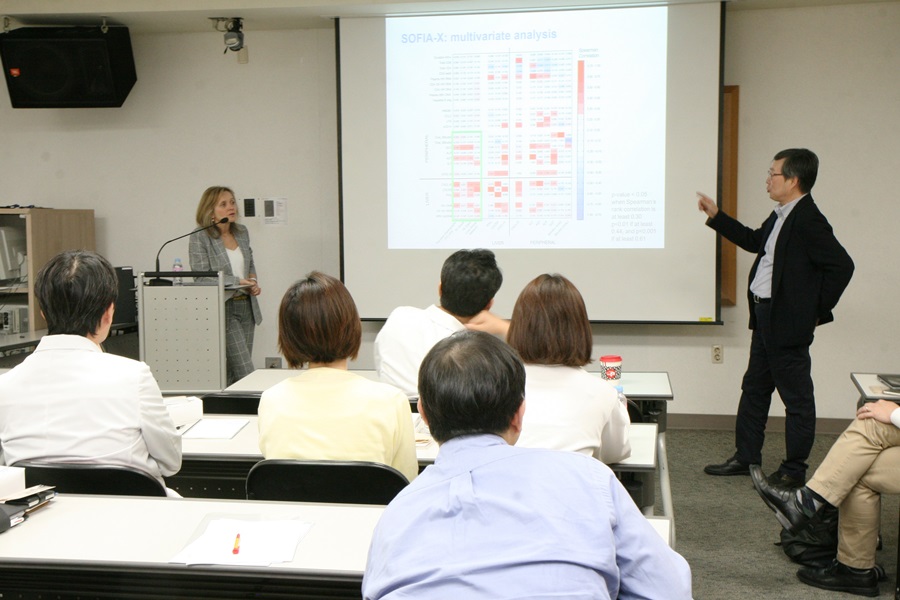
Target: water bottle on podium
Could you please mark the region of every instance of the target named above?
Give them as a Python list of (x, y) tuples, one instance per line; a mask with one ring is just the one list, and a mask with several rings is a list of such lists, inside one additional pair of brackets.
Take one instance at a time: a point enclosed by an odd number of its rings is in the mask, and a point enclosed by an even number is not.
[[(171, 271), (180, 273), (184, 270), (181, 258), (175, 258)], [(183, 278), (180, 276), (175, 276), (173, 279), (173, 285), (183, 285)]]

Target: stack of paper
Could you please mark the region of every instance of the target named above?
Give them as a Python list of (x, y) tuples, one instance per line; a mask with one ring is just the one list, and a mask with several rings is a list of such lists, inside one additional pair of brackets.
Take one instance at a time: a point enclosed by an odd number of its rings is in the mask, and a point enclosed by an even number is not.
[(0, 466), (0, 498), (13, 495), (25, 489), (25, 468)]
[(207, 418), (200, 420), (183, 433), (181, 437), (192, 439), (231, 439), (245, 426), (250, 422), (245, 418), (219, 418), (211, 419)]
[(209, 522), (202, 534), (190, 543), (169, 562), (189, 564), (211, 564), (257, 566), (268, 566), (272, 564), (292, 561), (298, 544), (310, 529), (313, 524), (294, 520), (258, 520), (216, 519)]
[(176, 427), (179, 428), (191, 423), (193, 423), (201, 419), (203, 414), (203, 406), (202, 401), (199, 397), (176, 396), (164, 398), (165, 405)]

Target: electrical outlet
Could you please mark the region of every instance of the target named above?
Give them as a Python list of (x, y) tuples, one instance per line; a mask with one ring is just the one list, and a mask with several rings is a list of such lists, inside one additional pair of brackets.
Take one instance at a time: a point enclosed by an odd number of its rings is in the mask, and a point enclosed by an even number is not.
[(281, 357), (265, 357), (265, 368), (270, 369), (282, 369), (282, 361)]
[(718, 344), (711, 347), (711, 360), (713, 364), (722, 364), (724, 360), (724, 353), (723, 346)]

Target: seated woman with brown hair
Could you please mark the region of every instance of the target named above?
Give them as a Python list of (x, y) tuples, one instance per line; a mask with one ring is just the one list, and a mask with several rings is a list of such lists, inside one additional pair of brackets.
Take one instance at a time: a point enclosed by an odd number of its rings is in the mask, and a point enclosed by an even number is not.
[(526, 405), (522, 433), (516, 445), (573, 451), (592, 456), (606, 463), (614, 463), (630, 456), (629, 428), (630, 422), (626, 406), (619, 401), (616, 389), (606, 381), (582, 369), (591, 362), (592, 334), (583, 298), (571, 281), (559, 274), (543, 274), (527, 284), (518, 297), (510, 321), (507, 341), (519, 354), (525, 364), (526, 376)]
[(314, 271), (288, 289), (280, 304), (278, 345), (289, 366), (296, 369), (308, 364), (308, 370), (263, 392), (259, 406), (260, 449), (266, 459), (353, 460), (376, 462), (392, 466), (411, 480), (419, 473), (409, 400), (398, 388), (348, 372), (348, 360), (356, 358), (361, 344), (361, 324), (356, 306), (348, 290), (340, 281), (328, 275)]

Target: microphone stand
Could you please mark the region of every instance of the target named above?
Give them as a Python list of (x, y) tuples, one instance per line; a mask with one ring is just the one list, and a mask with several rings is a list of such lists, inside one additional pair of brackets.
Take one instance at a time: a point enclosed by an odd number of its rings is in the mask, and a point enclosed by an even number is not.
[(223, 217), (222, 219), (214, 222), (210, 225), (196, 229), (188, 233), (166, 241), (160, 248), (156, 256), (155, 263), (157, 275), (156, 277), (148, 281), (147, 285), (152, 286), (173, 286), (173, 281), (166, 279), (162, 279), (160, 276), (160, 263), (159, 259), (162, 249), (167, 245), (172, 242), (194, 234), (211, 228), (229, 221), (227, 217)]

